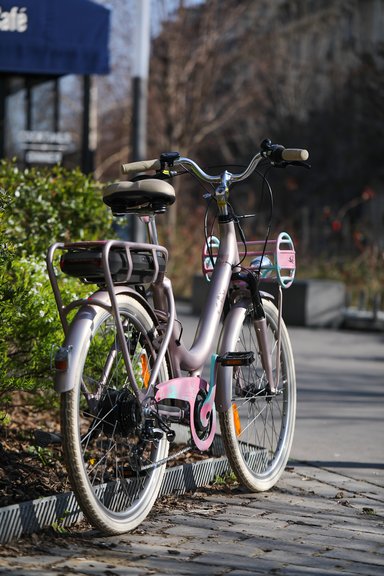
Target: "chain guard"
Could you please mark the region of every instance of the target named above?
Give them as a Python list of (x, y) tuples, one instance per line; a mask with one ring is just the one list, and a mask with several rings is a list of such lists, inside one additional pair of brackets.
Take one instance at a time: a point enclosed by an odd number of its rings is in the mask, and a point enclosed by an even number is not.
[(156, 386), (155, 401), (159, 403), (164, 400), (180, 400), (189, 403), (189, 422), (192, 440), (194, 444), (199, 450), (204, 451), (208, 449), (212, 443), (216, 430), (216, 413), (214, 403), (214, 391), (209, 395), (209, 386), (206, 381), (197, 376), (184, 376), (186, 377), (175, 378), (159, 384)]

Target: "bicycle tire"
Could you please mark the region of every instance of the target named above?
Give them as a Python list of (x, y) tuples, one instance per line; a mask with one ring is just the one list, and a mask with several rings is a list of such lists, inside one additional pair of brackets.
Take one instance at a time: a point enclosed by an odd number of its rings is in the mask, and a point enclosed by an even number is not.
[[(85, 516), (93, 526), (108, 534), (118, 534), (132, 530), (142, 522), (151, 510), (160, 489), (166, 464), (155, 465), (168, 456), (169, 443), (164, 434), (160, 439), (144, 439), (145, 434), (138, 434), (137, 421), (140, 417), (140, 408), (130, 393), (124, 362), (117, 341), (115, 324), (110, 313), (99, 306), (87, 306), (93, 318), (79, 340), (79, 323), (88, 313), (81, 309), (71, 326), (67, 344), (80, 346), (79, 360), (73, 389), (61, 395), (61, 422), (65, 462), (71, 484), (79, 505)], [(137, 382), (144, 387), (155, 354), (152, 343), (157, 333), (152, 319), (143, 306), (134, 298), (125, 294), (117, 296), (119, 311), (122, 319)], [(159, 381), (168, 379), (168, 370), (164, 360), (159, 373)], [(144, 464), (149, 465), (146, 470)]]
[[(252, 491), (266, 491), (276, 484), (284, 470), (289, 457), (294, 433), (296, 410), (296, 381), (293, 355), (288, 332), (282, 319), (281, 324), (280, 374), (276, 394), (266, 395), (265, 388), (266, 376), (261, 364), (255, 329), (250, 312), (245, 310), (243, 319), (233, 337), (236, 351), (254, 351), (255, 361), (250, 366), (228, 367), (224, 370), (232, 370), (232, 397), (229, 409), (219, 414), (219, 418), (223, 444), (232, 469), (239, 482)], [(277, 355), (276, 351), (278, 322), (278, 311), (272, 302), (266, 299), (263, 303), (267, 324), (268, 338), (272, 359), (273, 374), (276, 375)]]

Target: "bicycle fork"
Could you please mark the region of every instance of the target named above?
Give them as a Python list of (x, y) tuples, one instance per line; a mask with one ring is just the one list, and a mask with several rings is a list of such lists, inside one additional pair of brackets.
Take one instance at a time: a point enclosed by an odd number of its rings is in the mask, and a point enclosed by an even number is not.
[[(257, 317), (259, 315), (256, 311), (256, 317), (254, 323), (262, 365), (267, 377), (267, 393), (272, 395), (276, 394), (280, 375), (280, 363), (281, 341), (281, 330), (282, 308), (282, 290), (279, 285), (278, 304), (278, 323), (276, 343), (276, 366), (275, 375), (273, 374), (272, 361), (272, 355), (273, 351), (269, 350), (269, 344), (267, 336), (267, 325), (265, 316), (263, 312), (262, 317)], [(261, 299), (259, 295), (260, 301), (261, 305)], [(258, 307), (257, 305), (256, 310), (257, 312)]]
[(272, 359), (273, 350), (269, 350), (269, 344), (267, 334), (267, 325), (264, 310), (262, 303), (262, 294), (259, 290), (259, 280), (254, 273), (249, 270), (246, 272), (236, 272), (233, 276), (234, 280), (245, 281), (248, 286), (253, 306), (253, 319), (261, 362), (267, 378), (266, 391), (268, 396), (276, 394), (279, 380), (280, 370), (280, 358), (281, 346), (280, 342), (281, 330), (282, 306), (282, 290), (280, 284), (278, 290), (278, 326), (276, 342), (276, 366), (275, 375), (273, 374)]

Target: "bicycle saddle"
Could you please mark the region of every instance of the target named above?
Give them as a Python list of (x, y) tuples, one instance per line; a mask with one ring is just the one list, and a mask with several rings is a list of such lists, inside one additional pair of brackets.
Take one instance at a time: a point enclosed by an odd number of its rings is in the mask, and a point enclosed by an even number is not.
[(155, 213), (162, 213), (166, 211), (167, 206), (173, 204), (175, 200), (175, 191), (172, 185), (165, 181), (152, 178), (148, 178), (133, 182), (125, 181), (114, 183), (106, 186), (103, 192), (103, 200), (105, 204), (109, 206), (114, 214), (127, 214), (131, 213), (138, 214), (147, 215)]

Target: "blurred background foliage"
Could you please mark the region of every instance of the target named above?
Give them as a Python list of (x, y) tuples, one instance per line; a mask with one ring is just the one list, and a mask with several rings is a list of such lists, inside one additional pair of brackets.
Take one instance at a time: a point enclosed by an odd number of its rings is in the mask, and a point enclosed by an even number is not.
[[(208, 0), (204, 1), (160, 0), (151, 4), (154, 18), (148, 86), (148, 158), (156, 157), (164, 150), (178, 150), (182, 155), (194, 158), (206, 168), (229, 165), (234, 168), (246, 165), (265, 136), (290, 147), (306, 147), (310, 152), (311, 171), (288, 169), (268, 173), (275, 197), (273, 233), (286, 229), (294, 239), (298, 255), (298, 275), (340, 279), (355, 289), (368, 288), (372, 291), (382, 288), (384, 272), (384, 141), (382, 137), (384, 116), (384, 0)], [(120, 97), (124, 79), (121, 74), (121, 49), (127, 40), (119, 16), (130, 4), (121, 0), (108, 1), (112, 6), (113, 37), (115, 45), (111, 78), (118, 77), (119, 81), (109, 85), (110, 93), (119, 92), (112, 107), (99, 111), (100, 144), (96, 154), (96, 178), (104, 180), (119, 178), (119, 164), (131, 158), (132, 101), (128, 74), (127, 97)], [(204, 209), (203, 192), (191, 178), (176, 181), (177, 203), (158, 221), (170, 250), (172, 271), (176, 288), (183, 295), (190, 295), (192, 274), (200, 267), (200, 248), (204, 240), (200, 209)], [(238, 213), (259, 211), (262, 181), (256, 178), (233, 191), (232, 200)], [(265, 213), (258, 213), (258, 218), (247, 221), (247, 235), (253, 238), (263, 237), (265, 230)]]
[[(367, 0), (258, 1), (209, 0), (194, 6), (180, 2), (172, 17), (153, 40), (149, 88), (149, 157), (156, 157), (161, 150), (174, 149), (195, 159), (205, 167), (229, 165), (246, 166), (262, 139), (267, 137), (288, 147), (303, 147), (310, 151), (311, 170), (291, 169), (270, 171), (268, 175), (274, 194), (274, 215), (272, 226), (274, 234), (286, 229), (294, 239), (298, 257), (298, 275), (302, 277), (331, 278), (345, 281), (350, 290), (368, 289), (372, 292), (382, 289), (384, 278), (384, 143), (382, 136), (384, 122), (384, 2)], [(179, 262), (175, 267), (177, 285), (188, 295), (190, 287), (184, 275), (199, 266), (199, 253), (193, 265), (189, 263), (193, 246), (197, 254), (203, 241), (202, 223), (199, 206), (203, 206), (201, 189), (192, 181), (177, 182), (177, 201), (161, 223), (171, 247), (171, 256)], [(263, 238), (266, 228), (266, 212), (259, 211), (263, 183), (256, 177), (233, 190), (232, 201), (238, 214), (257, 212), (257, 216), (246, 224), (248, 239)], [(183, 250), (179, 241), (188, 238)]]

